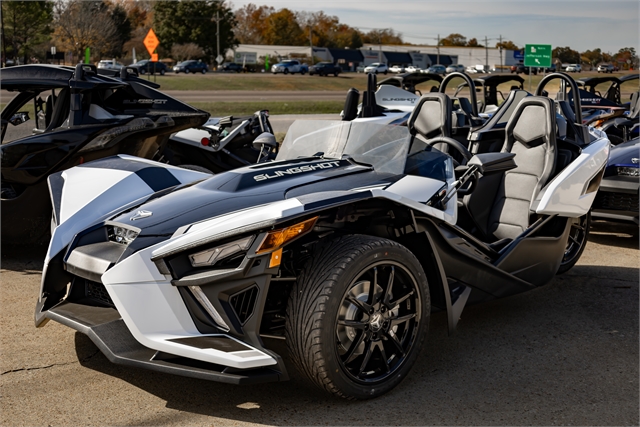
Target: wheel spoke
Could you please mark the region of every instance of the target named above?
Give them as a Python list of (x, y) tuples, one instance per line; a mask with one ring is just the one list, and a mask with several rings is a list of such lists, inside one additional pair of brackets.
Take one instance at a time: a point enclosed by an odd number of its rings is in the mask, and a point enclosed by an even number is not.
[(405, 355), (404, 350), (401, 345), (400, 343), (395, 336), (388, 333), (384, 333), (384, 334), (388, 341), (390, 341), (396, 348), (398, 352), (400, 357), (402, 357)]
[(372, 342), (368, 340), (365, 344), (365, 348), (363, 361), (358, 372), (358, 376), (360, 376), (364, 371), (371, 357), (372, 353)]
[(384, 368), (384, 369), (387, 374), (390, 370), (388, 363), (388, 359), (386, 355), (386, 351), (385, 351), (383, 342), (381, 340), (377, 345), (380, 351)]
[(374, 270), (374, 277), (372, 282), (370, 282), (369, 293), (367, 301), (367, 304), (371, 305), (375, 304), (377, 283), (378, 276), (378, 272), (377, 267), (374, 267), (373, 272)]
[(362, 311), (368, 315), (369, 315), (370, 310), (372, 307), (368, 304), (350, 295), (346, 298), (347, 301), (361, 309)]
[(354, 354), (357, 349), (363, 341), (365, 336), (365, 335), (364, 331), (360, 331), (357, 338), (352, 343), (347, 351), (343, 356), (344, 360), (344, 363), (347, 364), (351, 362), (354, 358)]
[(411, 290), (408, 294), (400, 298), (394, 302), (390, 304), (392, 308), (390, 309), (395, 309), (406, 300), (414, 294), (414, 290)]
[(575, 244), (580, 245), (580, 243), (577, 238), (571, 235), (569, 235), (569, 237)]
[(351, 320), (340, 319), (336, 322), (340, 325), (357, 329), (364, 330), (367, 324), (363, 322)]
[(393, 285), (395, 274), (395, 267), (391, 265), (391, 271), (389, 277), (387, 286), (384, 292), (384, 295), (382, 301), (385, 305), (388, 305), (389, 300), (391, 292), (391, 289)]
[(391, 319), (391, 325), (394, 326), (404, 323), (416, 317), (416, 316), (415, 312), (411, 314)]

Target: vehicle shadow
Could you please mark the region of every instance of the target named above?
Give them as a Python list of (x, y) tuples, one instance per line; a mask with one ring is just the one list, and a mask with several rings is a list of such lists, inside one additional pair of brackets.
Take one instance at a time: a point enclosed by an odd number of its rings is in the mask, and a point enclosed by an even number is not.
[(41, 274), (47, 250), (47, 245), (39, 245), (25, 246), (1, 244), (0, 268), (13, 271), (21, 271), (27, 274)]
[(558, 276), (549, 284), (526, 293), (464, 308), (456, 334), (448, 337), (446, 315), (442, 311), (431, 316), (430, 335), (424, 350), (407, 378), (391, 392), (377, 399), (366, 401), (346, 401), (332, 396), (308, 383), (293, 367), (286, 355), (286, 344), (280, 341), (273, 349), (284, 356), (291, 378), (288, 382), (243, 386), (235, 386), (113, 365), (100, 353), (86, 359), (97, 350), (89, 339), (80, 333), (76, 334), (76, 349), (82, 366), (119, 378), (165, 401), (175, 419), (162, 415), (130, 420), (130, 424), (188, 423), (196, 415), (269, 425), (381, 425), (548, 424), (619, 425), (638, 424), (638, 291), (637, 268), (594, 266), (575, 266), (571, 275)]
[(588, 240), (602, 245), (615, 246), (632, 249), (639, 249), (640, 245), (639, 230), (638, 225), (630, 223), (603, 221), (598, 220), (592, 222), (589, 234)]

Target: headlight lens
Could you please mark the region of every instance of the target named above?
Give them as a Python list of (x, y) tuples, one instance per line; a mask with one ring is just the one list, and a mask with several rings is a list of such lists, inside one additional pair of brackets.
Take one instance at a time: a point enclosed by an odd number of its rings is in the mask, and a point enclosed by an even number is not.
[(213, 266), (218, 261), (242, 251), (246, 251), (250, 246), (254, 238), (252, 235), (243, 239), (238, 240), (188, 256), (193, 267)]
[(116, 226), (112, 226), (109, 233), (109, 240), (119, 243), (129, 245), (139, 234), (139, 232), (129, 229), (122, 227)]
[(640, 169), (637, 167), (630, 167), (624, 166), (626, 167), (617, 167), (617, 175), (628, 176), (636, 177), (640, 176), (639, 171)]

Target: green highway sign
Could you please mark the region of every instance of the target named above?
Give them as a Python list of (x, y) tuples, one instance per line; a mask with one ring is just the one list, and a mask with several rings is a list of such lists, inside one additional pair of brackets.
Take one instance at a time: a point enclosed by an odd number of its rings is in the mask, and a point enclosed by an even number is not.
[(551, 66), (552, 60), (552, 49), (551, 45), (538, 45), (528, 44), (525, 45), (524, 60), (524, 66), (531, 67), (543, 67), (547, 68)]

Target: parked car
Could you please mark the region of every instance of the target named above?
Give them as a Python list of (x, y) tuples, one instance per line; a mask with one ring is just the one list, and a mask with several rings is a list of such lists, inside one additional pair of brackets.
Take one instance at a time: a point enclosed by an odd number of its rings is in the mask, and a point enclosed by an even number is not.
[(363, 65), (358, 65), (356, 68), (356, 72), (359, 73), (363, 73), (365, 72), (365, 68), (367, 68)]
[(438, 74), (442, 75), (446, 74), (446, 67), (443, 67), (445, 66), (438, 64), (436, 64), (431, 66), (427, 69), (428, 74), (429, 73)]
[(467, 66), (465, 70), (466, 73), (475, 74), (480, 72), (476, 69), (476, 68), (472, 66)]
[(401, 65), (394, 65), (390, 67), (389, 66), (389, 71), (393, 73), (404, 73), (405, 71), (405, 67)]
[(537, 75), (538, 70), (537, 68), (533, 68), (527, 67), (522, 64), (518, 64), (511, 67), (511, 73), (521, 74), (522, 73), (529, 75), (530, 73), (534, 75)]
[(114, 59), (110, 60), (100, 60), (97, 66), (98, 69), (107, 69), (120, 70), (125, 65), (119, 62), (118, 62)]
[(179, 63), (173, 67), (173, 71), (176, 73), (184, 72), (186, 74), (200, 72), (205, 75), (208, 71), (208, 65), (200, 60), (188, 60)]
[(301, 61), (295, 60), (285, 60), (272, 66), (271, 71), (274, 74), (282, 73), (285, 74), (292, 74), (299, 73), (304, 75), (308, 70), (308, 66), (299, 62)]
[(141, 74), (152, 73), (150, 74), (158, 73), (163, 76), (169, 69), (167, 65), (161, 62), (153, 62), (149, 60), (141, 60), (131, 65), (130, 67), (134, 68)]
[(459, 72), (465, 72), (465, 68), (464, 65), (460, 64), (452, 64), (447, 67), (446, 68), (446, 73)]
[(609, 64), (600, 64), (597, 68), (597, 72), (600, 73), (613, 73), (614, 69), (613, 65)]
[(239, 73), (244, 71), (244, 67), (240, 64), (239, 64), (232, 62), (229, 62), (221, 64), (218, 70), (221, 71), (234, 72)]
[(387, 74), (389, 70), (388, 66), (384, 63), (380, 63), (376, 62), (369, 65), (369, 66), (365, 67), (364, 72), (367, 73), (371, 73), (376, 74), (380, 73)]
[(638, 224), (639, 218), (639, 170), (638, 155), (640, 148), (640, 140), (636, 138), (611, 148), (610, 155), (601, 185), (593, 204), (592, 216), (603, 219), (629, 221)]
[(420, 68), (413, 65), (412, 65), (405, 67), (405, 72), (410, 73), (420, 73), (424, 71)]
[(581, 65), (579, 64), (571, 64), (566, 68), (566, 72), (576, 72), (580, 73), (582, 71), (581, 69)]
[(312, 75), (328, 76), (328, 75), (332, 74), (337, 77), (340, 72), (342, 71), (340, 67), (330, 62), (321, 62), (314, 65), (309, 68), (309, 74)]

